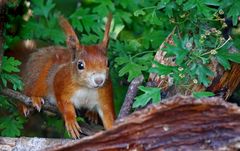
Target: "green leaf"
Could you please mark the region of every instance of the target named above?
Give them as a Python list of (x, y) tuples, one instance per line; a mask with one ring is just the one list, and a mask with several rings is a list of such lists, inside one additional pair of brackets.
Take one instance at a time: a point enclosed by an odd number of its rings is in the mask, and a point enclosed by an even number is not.
[(45, 5), (44, 2), (46, 1), (42, 0), (32, 0), (32, 1), (35, 6), (33, 10), (34, 15), (44, 16), (46, 18), (48, 17), (49, 13), (55, 6), (55, 3), (54, 5), (52, 0), (47, 0)]
[(222, 48), (220, 49), (216, 55), (219, 57), (221, 57), (228, 60), (238, 63), (240, 63), (240, 54), (239, 50), (238, 52), (229, 52), (229, 48), (231, 47), (233, 43), (229, 43), (227, 44)]
[(23, 88), (23, 84), (19, 76), (14, 74), (10, 74), (2, 73), (1, 75), (0, 73), (0, 77), (5, 87), (7, 86), (7, 81), (8, 81), (13, 85), (13, 89), (15, 90), (19, 89), (17, 90), (22, 90)]
[(180, 5), (182, 4), (184, 0), (176, 0), (176, 2), (179, 6)]
[(87, 44), (92, 44), (96, 43), (99, 38), (97, 35), (91, 34), (85, 35), (87, 34), (83, 34), (81, 40), (82, 43)]
[(83, 17), (89, 14), (90, 10), (89, 8), (84, 9), (84, 8), (81, 7), (78, 9), (69, 17), (71, 21), (73, 27), (77, 29), (78, 31), (83, 32), (83, 25), (81, 21)]
[(136, 108), (145, 106), (148, 102), (153, 101), (151, 102), (155, 104), (159, 102), (160, 102), (161, 99), (160, 94), (160, 88), (151, 87), (147, 87), (141, 86), (138, 88), (145, 93), (135, 98), (135, 100), (133, 104), (133, 108)]
[[(97, 14), (90, 14), (90, 9), (88, 8), (83, 8), (81, 7), (75, 11), (70, 17), (73, 27), (77, 29), (78, 31), (83, 32), (84, 30), (88, 33), (86, 34), (92, 34), (91, 31), (92, 31), (101, 36), (103, 35), (103, 31), (101, 30), (101, 26), (99, 26), (99, 23), (95, 23), (98, 21), (99, 17)], [(84, 44), (87, 44), (92, 43), (89, 41), (87, 41), (87, 43), (84, 42)], [(98, 37), (97, 39), (99, 39)], [(82, 38), (81, 39), (82, 41)]]
[(23, 127), (24, 120), (18, 116), (11, 116), (9, 117), (1, 117), (0, 120), (0, 125), (1, 135), (4, 136), (13, 137), (20, 136), (20, 130), (24, 128)]
[(146, 50), (146, 54), (138, 57), (135, 57), (134, 61), (135, 61), (140, 64), (146, 65), (149, 64), (150, 65), (149, 68), (152, 64), (153, 63), (149, 61), (154, 59), (154, 54), (150, 52), (147, 52)]
[(124, 9), (128, 8), (128, 10), (135, 10), (139, 7), (138, 6), (139, 1), (133, 0), (120, 0), (119, 3)]
[(134, 16), (139, 17), (137, 16), (143, 15), (143, 17), (146, 13), (141, 9), (138, 10), (134, 12)]
[(238, 17), (240, 16), (240, 11), (239, 7), (240, 5), (240, 1), (238, 0), (234, 0), (232, 4), (229, 8), (230, 8), (227, 14), (227, 17), (230, 18), (232, 17), (233, 25), (237, 25), (238, 21)]
[(155, 61), (153, 62), (155, 66), (156, 67), (151, 67), (149, 70), (150, 73), (157, 73), (159, 75), (167, 75), (171, 73), (173, 73), (176, 68), (177, 67), (172, 66), (168, 66), (158, 63), (160, 62)]
[(196, 0), (190, 0), (184, 4), (183, 10), (187, 11), (188, 10), (195, 8), (197, 5)]
[(0, 95), (0, 107), (2, 111), (2, 109), (9, 110), (9, 108), (13, 108), (15, 106), (8, 101), (9, 99), (7, 97), (3, 96)]
[(215, 94), (211, 92), (194, 92), (192, 93), (195, 98), (200, 99), (198, 98), (211, 97), (215, 95)]
[(10, 73), (13, 72), (18, 72), (20, 71), (18, 67), (21, 63), (20, 61), (16, 60), (12, 57), (9, 57), (9, 58), (5, 56), (4, 55), (2, 62), (2, 70)]
[(227, 59), (237, 63), (240, 63), (240, 53), (229, 53), (224, 56), (228, 58)]
[(223, 66), (225, 70), (229, 70), (231, 67), (231, 66), (228, 60), (226, 60), (228, 59), (222, 56), (218, 55), (216, 57), (218, 62)]
[(176, 4), (174, 2), (170, 2), (166, 7), (165, 10), (166, 8), (166, 13), (168, 16), (169, 17), (173, 17), (173, 12), (176, 8)]
[(147, 70), (147, 67), (145, 66), (140, 65), (133, 62), (130, 62), (128, 63), (124, 66), (123, 67), (119, 72), (119, 76), (122, 76), (128, 74), (128, 81), (130, 81), (136, 77), (142, 74), (142, 70), (143, 71)]
[(89, 33), (91, 29), (91, 28), (95, 23), (95, 15), (88, 15), (84, 16), (81, 20), (83, 26), (85, 30)]
[(115, 27), (111, 33), (111, 37), (115, 40), (117, 40), (118, 36), (123, 29), (124, 29), (125, 25), (121, 24), (117, 24), (116, 26), (115, 24)]
[(152, 11), (152, 12), (148, 14), (144, 17), (144, 21), (154, 25), (160, 25), (161, 23), (161, 21), (159, 19), (155, 10)]
[(176, 36), (173, 36), (173, 38), (175, 45), (166, 44), (166, 48), (164, 48), (164, 51), (168, 52), (167, 53), (167, 55), (176, 55), (176, 63), (177, 65), (181, 65), (184, 60), (189, 52), (188, 50), (183, 47), (184, 46), (184, 42), (180, 41)]
[(93, 8), (93, 12), (99, 14), (101, 16), (107, 16), (109, 12), (113, 12), (115, 9), (113, 2), (110, 0), (98, 0), (95, 2), (100, 4), (98, 5), (97, 6)]
[(209, 18), (213, 18), (213, 15), (212, 15), (214, 11), (218, 11), (214, 8), (212, 8), (208, 5), (218, 6), (221, 4), (216, 0), (189, 0), (189, 1), (185, 3), (183, 9), (186, 11), (191, 10), (195, 8), (197, 8), (197, 12), (198, 14), (202, 14), (206, 17)]
[(115, 62), (119, 65), (126, 64), (124, 63), (128, 63), (130, 58), (126, 56), (121, 56), (123, 57), (119, 57), (115, 58)]
[(207, 67), (203, 65), (199, 64), (198, 64), (196, 69), (196, 73), (198, 76), (199, 81), (206, 87), (209, 85), (210, 81), (208, 78), (210, 76), (214, 76), (214, 73)]
[(119, 23), (122, 24), (126, 23), (129, 24), (132, 22), (132, 17), (131, 19), (132, 15), (132, 14), (128, 12), (124, 11), (120, 9), (119, 9), (114, 16), (114, 18), (117, 24)]
[(170, 1), (171, 0), (162, 0), (157, 4), (157, 8), (160, 9), (165, 8)]
[(63, 43), (65, 41), (65, 37), (64, 32), (60, 28), (58, 24), (58, 18), (57, 14), (53, 14), (55, 15), (49, 15), (49, 20), (46, 25), (44, 18), (43, 20), (41, 17), (39, 20), (39, 22), (35, 20), (31, 20), (24, 24), (22, 30), (21, 28), (20, 35), (25, 39), (39, 39), (48, 41), (50, 40), (57, 44)]
[(204, 0), (204, 2), (206, 5), (219, 6), (220, 6), (220, 4), (219, 0)]

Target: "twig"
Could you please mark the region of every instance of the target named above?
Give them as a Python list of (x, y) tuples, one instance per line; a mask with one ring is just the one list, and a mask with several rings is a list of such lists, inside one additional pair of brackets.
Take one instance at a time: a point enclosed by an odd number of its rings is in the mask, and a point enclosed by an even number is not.
[[(32, 106), (32, 103), (31, 98), (19, 92), (6, 88), (4, 89), (0, 92), (4, 95), (18, 100), (22, 103), (28, 106)], [(45, 101), (45, 104), (41, 107), (44, 109), (55, 113), (59, 113), (58, 112), (57, 108), (53, 105), (48, 102), (50, 101)]]
[(125, 99), (120, 111), (119, 116), (118, 114), (118, 119), (122, 118), (128, 115), (130, 112), (133, 102), (133, 100), (137, 93), (138, 87), (138, 86), (142, 84), (144, 78), (142, 74), (141, 76), (140, 76), (136, 78), (130, 83)]

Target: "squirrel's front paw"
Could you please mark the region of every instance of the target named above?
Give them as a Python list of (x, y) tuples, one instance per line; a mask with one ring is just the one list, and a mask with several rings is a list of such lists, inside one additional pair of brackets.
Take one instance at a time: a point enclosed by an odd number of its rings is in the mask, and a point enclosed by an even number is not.
[(97, 124), (98, 122), (98, 113), (94, 111), (87, 111), (85, 114), (85, 115), (88, 119), (90, 122)]
[(65, 117), (65, 126), (69, 135), (71, 136), (75, 139), (80, 138), (80, 135), (81, 129), (79, 125), (76, 120), (76, 118), (71, 118)]
[(18, 108), (21, 114), (22, 114), (26, 117), (29, 115), (30, 111), (28, 107), (24, 104), (20, 103), (16, 104), (18, 105)]
[(44, 104), (44, 99), (41, 97), (31, 97), (33, 105), (36, 109), (40, 112), (42, 104)]

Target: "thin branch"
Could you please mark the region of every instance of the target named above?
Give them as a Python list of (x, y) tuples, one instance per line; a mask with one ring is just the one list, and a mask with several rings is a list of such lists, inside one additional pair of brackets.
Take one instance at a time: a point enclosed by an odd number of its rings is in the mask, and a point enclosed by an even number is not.
[[(19, 100), (19, 101), (27, 106), (31, 106), (32, 108), (32, 103), (31, 98), (19, 92), (15, 91), (11, 89), (6, 88), (2, 90), (1, 93), (6, 96)], [(52, 111), (50, 112), (58, 113), (58, 111), (55, 105), (50, 104), (49, 101), (45, 101), (44, 105), (41, 107), (45, 110)]]
[(140, 76), (136, 78), (130, 83), (125, 99), (120, 111), (119, 116), (118, 114), (118, 119), (122, 118), (128, 115), (129, 114), (132, 107), (134, 97), (136, 96), (139, 85), (141, 85), (143, 81), (144, 78), (142, 74), (141, 76)]

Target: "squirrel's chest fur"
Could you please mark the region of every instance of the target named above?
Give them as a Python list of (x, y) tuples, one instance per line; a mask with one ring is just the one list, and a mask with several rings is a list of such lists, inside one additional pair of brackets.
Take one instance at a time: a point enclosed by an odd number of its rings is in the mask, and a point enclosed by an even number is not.
[[(99, 99), (98, 90), (96, 89), (82, 88), (78, 88), (80, 89), (75, 90), (72, 94), (70, 98), (70, 100), (76, 108), (86, 108), (90, 110), (94, 110), (98, 108), (99, 104), (98, 105)], [(56, 98), (53, 94), (49, 94), (47, 98), (51, 103), (56, 104)]]
[(81, 88), (73, 92), (71, 99), (71, 101), (77, 109), (78, 108), (84, 107), (89, 109), (90, 109), (90, 110), (95, 108), (98, 107), (99, 98), (98, 91), (97, 89)]

